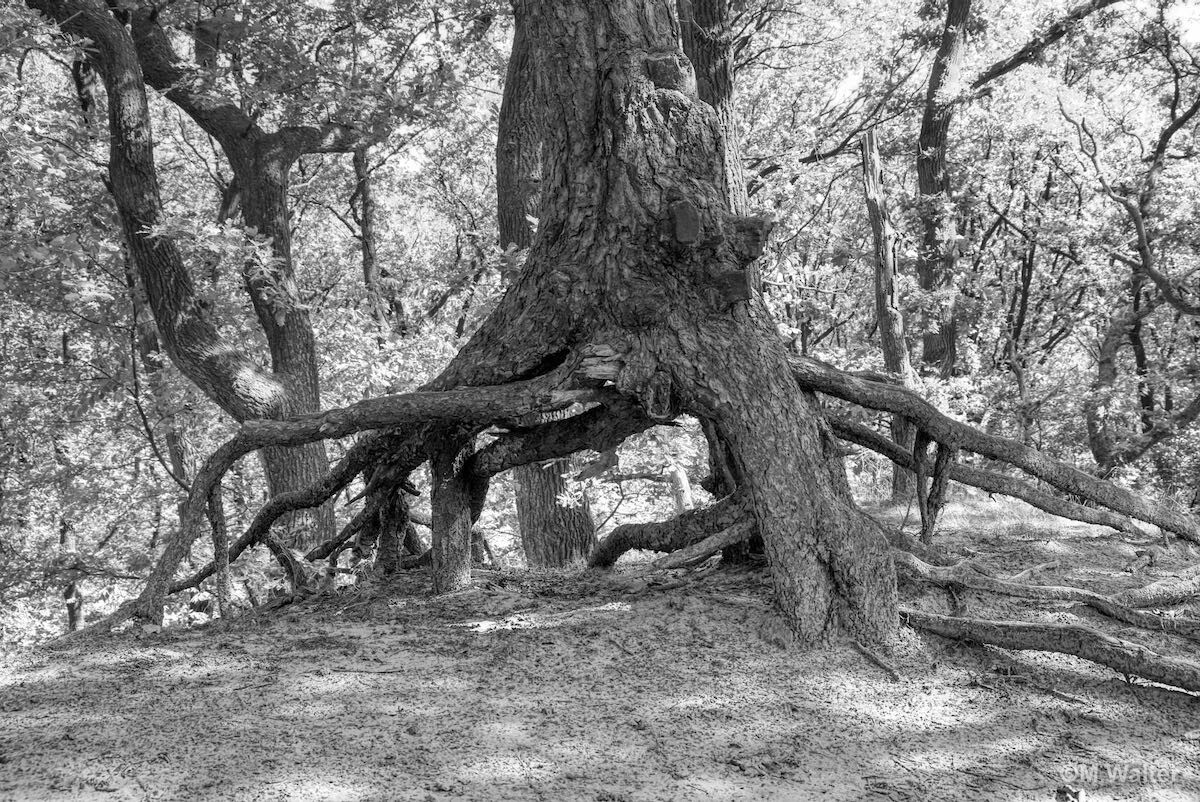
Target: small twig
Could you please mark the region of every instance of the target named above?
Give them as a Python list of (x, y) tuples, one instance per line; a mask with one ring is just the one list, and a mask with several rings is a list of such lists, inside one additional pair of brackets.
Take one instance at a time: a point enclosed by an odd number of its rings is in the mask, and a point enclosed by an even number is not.
[(631, 656), (635, 656), (635, 653), (618, 640), (610, 636), (607, 640), (627, 655)]
[(875, 653), (858, 641), (852, 641), (852, 644), (857, 651), (871, 662), (888, 674), (892, 681), (897, 682), (902, 678), (899, 672), (892, 666)]
[(1049, 686), (1045, 686), (1035, 682), (1031, 682), (1030, 684), (1048, 694), (1065, 701), (1076, 704), (1085, 704), (1087, 700), (1058, 690)]

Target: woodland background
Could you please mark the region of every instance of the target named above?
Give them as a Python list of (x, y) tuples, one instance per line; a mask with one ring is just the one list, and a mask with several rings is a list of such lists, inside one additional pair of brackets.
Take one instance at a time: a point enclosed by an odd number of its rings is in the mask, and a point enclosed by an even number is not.
[[(1200, 238), (1194, 117), (1200, 108), (1200, 5), (1193, 2), (974, 2), (964, 25), (957, 74), (930, 93), (930, 69), (958, 2), (749, 2), (734, 4), (737, 100), (750, 206), (776, 221), (761, 268), (767, 301), (795, 351), (850, 369), (885, 369), (875, 310), (875, 249), (864, 191), (859, 142), (872, 129), (879, 144), (886, 200), (897, 237), (898, 300), (909, 326), (913, 387), (952, 417), (1026, 443), (1167, 505), (1192, 506), (1200, 486), (1197, 301), (1192, 293)], [(76, 47), (17, 2), (0, 6), (0, 559), (0, 639), (26, 643), (65, 631), (64, 594), (81, 596), (86, 623), (130, 596), (171, 531), (198, 465), (235, 425), (164, 357), (128, 261), (106, 178), (108, 139)], [(313, 321), (324, 407), (412, 389), (437, 373), (498, 299), (524, 254), (497, 244), (495, 136), (511, 36), (511, 10), (487, 3), (256, 2), (230, 6), (170, 2), (162, 14), (202, 22), (229, 12), (238, 23), (210, 42), (245, 115), (285, 123), (355, 109), (387, 126), (379, 140), (355, 152), (303, 154), (292, 168), (288, 200), (298, 307)], [(200, 296), (227, 335), (258, 360), (268, 349), (244, 285), (245, 265), (270, 265), (270, 247), (231, 210), (233, 174), (216, 144), (166, 98), (152, 94), (154, 148), (168, 218), (161, 228), (179, 244)], [(578, 508), (585, 498), (599, 532), (703, 502), (708, 454), (698, 427), (687, 424), (636, 435), (612, 458), (567, 467), (560, 503)], [(480, 526), (500, 566), (524, 565), (512, 479), (499, 476)], [(932, 211), (917, 169), (929, 103), (954, 106), (945, 128), (948, 183)], [(229, 527), (241, 532), (267, 495), (258, 461), (246, 459), (224, 484)], [(855, 490), (865, 500), (891, 499), (891, 465), (855, 449), (846, 459)], [(921, 282), (920, 245), (930, 218), (951, 233), (949, 281)], [(234, 565), (236, 597), (261, 602), (280, 576), (267, 555)], [(1020, 68), (986, 81), (988, 70), (1082, 6), (1089, 10)], [(949, 322), (956, 332), (952, 362), (921, 343)], [(174, 43), (178, 52), (204, 59), (196, 24)], [(339, 524), (354, 516), (353, 487), (336, 505)], [(198, 567), (212, 558), (201, 541), (190, 559)], [(887, 420), (865, 416), (860, 421), (886, 432)]]

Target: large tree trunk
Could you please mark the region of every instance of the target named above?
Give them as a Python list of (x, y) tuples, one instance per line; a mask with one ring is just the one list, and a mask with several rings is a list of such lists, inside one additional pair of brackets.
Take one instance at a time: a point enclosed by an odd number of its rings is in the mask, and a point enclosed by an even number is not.
[(801, 392), (790, 373), (784, 348), (746, 270), (762, 250), (766, 222), (730, 213), (725, 173), (720, 167), (721, 126), (713, 110), (696, 99), (695, 79), (679, 48), (679, 29), (670, 5), (622, 0), (546, 4), (521, 0), (517, 13), (527, 15), (535, 61), (546, 68), (542, 89), (548, 120), (542, 227), (522, 277), (497, 309), (500, 315), (534, 308), (556, 334), (540, 341), (582, 345), (585, 372), (637, 397), (651, 415), (666, 419), (686, 411), (713, 422), (746, 484), (750, 509), (764, 539), (781, 608), (803, 641), (813, 643), (843, 632), (870, 639), (886, 638), (896, 626), (894, 572), (882, 532), (852, 505), (842, 468), (812, 397)]
[[(535, 102), (533, 72), (523, 17), (518, 15), (499, 117), (496, 153), (497, 163), (497, 213), (501, 248), (527, 249), (534, 238), (529, 216), (536, 217), (539, 198), (538, 184), (541, 168), (541, 122)], [(595, 528), (586, 498), (582, 506), (564, 506), (559, 500), (566, 487), (563, 476), (571, 467), (568, 459), (515, 467), (517, 518), (526, 562), (532, 567), (560, 567), (582, 562), (596, 545)]]
[[(736, 91), (733, 48), (735, 43), (730, 20), (731, 3), (727, 0), (677, 0), (682, 47), (695, 72), (697, 97), (714, 108), (720, 137), (717, 147), (729, 210), (734, 214), (745, 215), (748, 207), (748, 193), (740, 150), (739, 115), (736, 106)], [(739, 483), (738, 470), (731, 462), (729, 445), (723, 442), (715, 426), (710, 423), (703, 428), (709, 449), (707, 488), (715, 497), (722, 498), (735, 492)], [(746, 562), (752, 553), (762, 553), (761, 537), (756, 532), (747, 540), (731, 544), (722, 550), (722, 561), (733, 564)], [(758, 289), (756, 277), (750, 280)]]
[[(928, 83), (916, 161), (920, 197), (918, 209), (922, 231), (922, 242), (918, 254), (918, 278), (921, 289), (928, 293), (941, 292), (953, 293), (957, 256), (958, 220), (951, 207), (947, 154), (948, 135), (956, 106), (955, 100), (944, 95), (959, 82), (972, 0), (949, 0), (945, 25)], [(945, 377), (954, 371), (956, 355), (955, 305), (952, 297), (946, 302), (939, 301), (940, 311), (930, 323), (935, 328), (923, 335), (922, 361)]]

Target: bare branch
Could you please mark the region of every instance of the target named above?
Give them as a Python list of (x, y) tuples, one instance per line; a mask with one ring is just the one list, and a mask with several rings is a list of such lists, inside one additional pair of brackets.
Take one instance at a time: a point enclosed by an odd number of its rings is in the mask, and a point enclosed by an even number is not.
[(1048, 47), (1061, 39), (1085, 18), (1094, 12), (1115, 4), (1122, 0), (1090, 0), (1072, 8), (1062, 17), (1035, 34), (1031, 40), (1012, 54), (995, 62), (985, 69), (972, 81), (971, 88), (977, 90), (994, 80), (1041, 56)]
[(790, 360), (795, 378), (802, 387), (824, 393), (870, 408), (904, 415), (912, 420), (935, 440), (1009, 463), (1063, 491), (1098, 503), (1136, 519), (1150, 523), (1200, 543), (1200, 526), (1190, 515), (1161, 505), (1155, 505), (1142, 496), (1091, 475), (1016, 441), (979, 431), (968, 425), (949, 418), (919, 396), (902, 388), (870, 382), (848, 375), (814, 359), (793, 355)]
[[(1132, 519), (1105, 509), (1089, 507), (1042, 492), (1018, 478), (958, 463), (949, 465), (949, 479), (994, 493), (1019, 499), (1050, 514), (1087, 523), (1109, 527), (1125, 533), (1143, 537), (1149, 536)], [(902, 467), (913, 470), (917, 467), (911, 452), (884, 436), (863, 425), (826, 413), (826, 419), (838, 437), (881, 454)]]

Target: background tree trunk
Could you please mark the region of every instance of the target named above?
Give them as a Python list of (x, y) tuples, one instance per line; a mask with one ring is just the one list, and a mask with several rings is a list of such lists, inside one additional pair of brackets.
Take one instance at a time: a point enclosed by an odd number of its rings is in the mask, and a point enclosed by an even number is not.
[[(172, 55), (164, 33), (146, 9), (133, 14), (129, 29), (99, 0), (28, 0), (27, 5), (55, 19), (65, 32), (91, 40), (89, 60), (103, 78), (109, 101), (110, 155), (109, 178), (130, 254), (148, 299), (165, 350), (177, 367), (238, 422), (253, 418), (272, 418), (319, 409), (315, 348), (307, 313), (296, 303), (299, 297), (291, 271), (290, 237), (286, 201), (288, 158), (279, 136), (262, 146), (261, 131), (235, 105), (206, 98), (197, 101)], [(145, 90), (147, 80), (184, 109), (207, 131), (220, 139), (245, 195), (242, 211), (247, 224), (271, 239), (274, 258), (264, 270), (247, 271), (246, 281), (271, 349), (273, 373), (263, 372), (239, 345), (224, 341), (206, 314), (178, 248), (169, 237), (146, 234), (162, 221), (162, 204), (154, 160), (153, 139)], [(271, 493), (304, 487), (320, 478), (328, 467), (323, 443), (298, 449), (277, 449), (263, 455)], [(327, 506), (316, 512), (302, 514), (309, 540), (332, 535), (332, 508)], [(152, 69), (143, 75), (143, 57)]]
[[(897, 241), (888, 210), (876, 132), (872, 128), (863, 136), (862, 147), (864, 190), (875, 250), (874, 276), (876, 321), (886, 370), (899, 377), (904, 387), (912, 390), (914, 378), (906, 339), (904, 318), (899, 306), (897, 285), (898, 269), (896, 254)], [(891, 496), (892, 502), (903, 502), (912, 499), (916, 487), (914, 474), (898, 465), (893, 465)], [(892, 415), (891, 430), (893, 441), (911, 451), (915, 430), (910, 421), (899, 415)]]
[[(972, 0), (949, 0), (945, 25), (928, 84), (919, 139), (916, 164), (920, 197), (918, 208), (922, 232), (922, 241), (918, 253), (918, 278), (921, 289), (928, 293), (953, 293), (957, 259), (958, 219), (952, 208), (947, 160), (948, 135), (956, 107), (956, 98), (946, 97), (947, 90), (956, 87), (960, 78)], [(956, 356), (955, 302), (951, 299), (939, 299), (939, 312), (930, 323), (934, 328), (923, 335), (922, 362), (946, 378), (954, 372)]]

